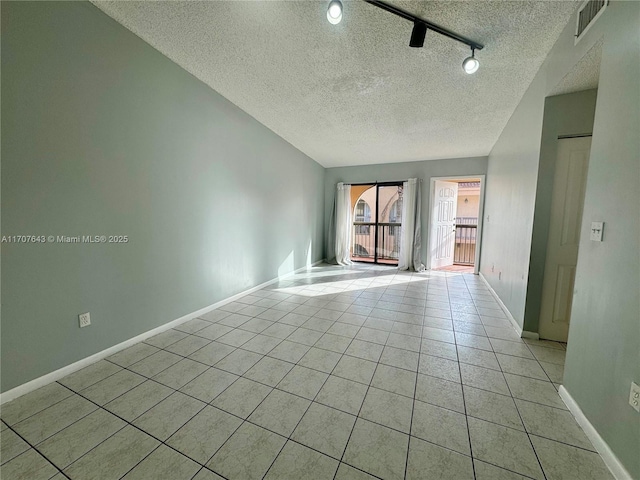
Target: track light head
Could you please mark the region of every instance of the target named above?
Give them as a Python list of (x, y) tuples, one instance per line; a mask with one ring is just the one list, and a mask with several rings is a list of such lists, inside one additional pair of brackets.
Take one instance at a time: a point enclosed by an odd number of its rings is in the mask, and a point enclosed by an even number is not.
[(464, 60), (462, 66), (464, 71), (468, 74), (472, 74), (476, 72), (479, 68), (479, 62), (475, 57), (475, 53), (473, 47), (472, 50), (472, 55)]
[(427, 27), (425, 23), (415, 21), (413, 29), (411, 35), (409, 46), (412, 47), (419, 48), (423, 47), (427, 30)]
[(327, 11), (327, 18), (330, 23), (334, 25), (339, 23), (342, 19), (343, 6), (340, 0), (332, 0), (329, 4)]

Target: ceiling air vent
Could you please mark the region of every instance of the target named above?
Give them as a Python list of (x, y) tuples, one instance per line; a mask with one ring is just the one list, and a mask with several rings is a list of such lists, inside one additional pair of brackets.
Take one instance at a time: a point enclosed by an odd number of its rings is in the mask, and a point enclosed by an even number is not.
[(577, 43), (591, 26), (604, 11), (609, 4), (609, 0), (586, 0), (578, 11), (575, 39), (575, 43)]

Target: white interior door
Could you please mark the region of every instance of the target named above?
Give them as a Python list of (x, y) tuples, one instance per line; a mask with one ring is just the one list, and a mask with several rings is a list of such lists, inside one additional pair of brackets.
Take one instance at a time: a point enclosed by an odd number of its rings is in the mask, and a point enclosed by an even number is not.
[(567, 342), (576, 268), (587, 173), (591, 142), (591, 137), (559, 139), (551, 206), (551, 214), (543, 283), (539, 332), (541, 338)]
[(434, 185), (434, 196), (431, 215), (431, 268), (439, 268), (444, 266), (448, 266), (453, 264), (455, 241), (455, 229), (458, 189), (458, 184), (454, 182), (435, 180)]

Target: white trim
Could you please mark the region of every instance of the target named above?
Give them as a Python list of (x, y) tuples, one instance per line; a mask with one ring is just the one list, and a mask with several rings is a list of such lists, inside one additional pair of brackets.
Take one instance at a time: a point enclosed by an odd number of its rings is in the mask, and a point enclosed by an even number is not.
[(245, 296), (290, 276), (308, 269), (324, 262), (325, 259), (318, 261), (268, 281), (203, 308), (162, 325), (90, 356), (30, 381), (0, 394), (0, 405), (15, 399), (30, 392), (64, 377), (91, 364), (96, 362), (155, 335), (193, 319)]
[(478, 275), (480, 270), (480, 256), (482, 245), (483, 220), (484, 216), (485, 185), (486, 181), (485, 175), (480, 175), (480, 190), (479, 203), (478, 218), (476, 234), (476, 250), (474, 262), (474, 274)]
[(533, 338), (533, 337), (528, 336), (534, 334), (531, 332), (523, 332), (523, 328), (519, 325), (506, 306), (502, 301), (498, 295), (491, 286), (482, 273), (479, 273), (479, 276), (483, 281), (494, 298), (500, 306), (516, 331), (520, 337), (529, 338)]
[(609, 469), (616, 480), (633, 480), (630, 474), (595, 428), (584, 414), (577, 403), (562, 384), (559, 388), (559, 394), (563, 401), (595, 448), (602, 458), (605, 464)]
[(523, 330), (521, 336), (523, 338), (527, 338), (532, 339), (539, 340), (539, 333), (536, 332), (526, 331)]

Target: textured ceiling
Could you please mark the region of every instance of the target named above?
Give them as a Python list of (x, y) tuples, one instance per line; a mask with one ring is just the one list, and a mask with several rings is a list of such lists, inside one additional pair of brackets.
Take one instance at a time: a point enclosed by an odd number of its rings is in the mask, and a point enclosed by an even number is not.
[(597, 88), (599, 83), (600, 68), (603, 40), (601, 39), (581, 58), (551, 92), (549, 96), (564, 94)]
[(359, 0), (345, 0), (343, 22), (332, 26), (326, 19), (327, 1), (300, 1), (167, 1), (93, 1), (99, 8), (303, 152), (326, 167), (487, 155), (577, 4), (573, 1), (391, 1), (394, 5), (484, 44), (486, 49), (476, 53), (482, 65), (476, 75), (465, 75), (460, 64), (469, 53), (467, 46), (428, 31), (424, 48), (417, 49), (407, 46), (413, 24)]

